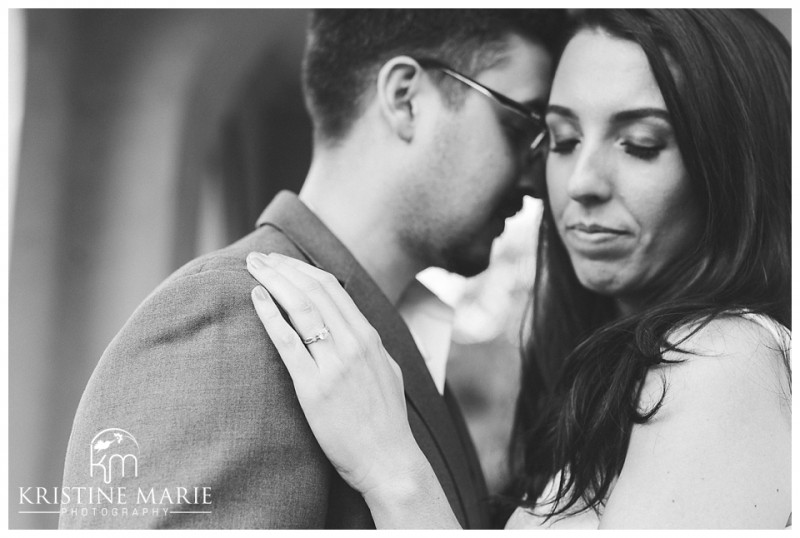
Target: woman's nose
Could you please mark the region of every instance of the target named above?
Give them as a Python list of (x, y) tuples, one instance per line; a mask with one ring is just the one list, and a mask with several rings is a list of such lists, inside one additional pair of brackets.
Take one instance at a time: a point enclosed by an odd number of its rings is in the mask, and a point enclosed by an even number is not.
[(605, 202), (610, 198), (613, 192), (611, 179), (612, 175), (611, 164), (600, 148), (594, 149), (585, 146), (579, 155), (568, 181), (567, 193), (569, 197), (582, 204), (589, 205)]

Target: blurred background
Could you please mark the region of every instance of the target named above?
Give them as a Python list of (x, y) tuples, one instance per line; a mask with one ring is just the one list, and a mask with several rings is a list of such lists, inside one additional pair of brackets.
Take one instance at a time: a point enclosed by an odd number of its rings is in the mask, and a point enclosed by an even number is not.
[[(19, 514), (19, 486), (60, 486), (65, 452), (73, 418), (84, 387), (105, 347), (136, 307), (159, 282), (191, 258), (220, 247), (250, 231), (264, 206), (281, 189), (299, 190), (310, 160), (310, 124), (303, 106), (299, 74), (307, 12), (298, 10), (49, 10), (9, 10), (9, 222), (11, 243), (9, 297), (9, 520), (10, 528), (56, 528), (58, 514)], [(491, 269), (469, 281), (435, 270), (419, 276), (458, 309), (447, 378), (458, 396), (478, 448), (491, 490), (498, 490), (505, 478), (502, 464), (518, 385), (520, 331), (533, 278), (536, 224), (540, 209), (532, 200), (507, 228), (494, 249)], [(791, 10), (760, 10), (790, 38)]]

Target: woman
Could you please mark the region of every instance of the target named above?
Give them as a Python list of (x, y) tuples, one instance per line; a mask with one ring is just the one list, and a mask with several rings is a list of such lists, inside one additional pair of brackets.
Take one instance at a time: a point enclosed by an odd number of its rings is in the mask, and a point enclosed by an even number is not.
[[(790, 313), (790, 45), (755, 12), (673, 10), (591, 11), (582, 14), (557, 67), (546, 119), (550, 138), (543, 222), (540, 228), (532, 337), (527, 347), (511, 452), (521, 503), (507, 527), (783, 527), (790, 518), (790, 395), (788, 337)], [(457, 523), (434, 475), (409, 432), (400, 373), (371, 328), (333, 278), (299, 262), (274, 256), (250, 255), (251, 272), (266, 287), (253, 290), (255, 307), (288, 368), (309, 423), (329, 458), (348, 483), (364, 495), (378, 527), (457, 527)], [(330, 329), (331, 339), (306, 346), (279, 314), (270, 293), (294, 320), (314, 315)], [(297, 298), (311, 302), (311, 311), (292, 307)], [(323, 290), (305, 298), (303, 290)]]

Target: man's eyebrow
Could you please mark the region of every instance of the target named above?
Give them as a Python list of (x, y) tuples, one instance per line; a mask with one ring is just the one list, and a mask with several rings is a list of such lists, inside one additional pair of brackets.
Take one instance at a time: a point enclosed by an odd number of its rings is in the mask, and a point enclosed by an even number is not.
[(650, 117), (655, 117), (670, 123), (670, 115), (665, 109), (657, 108), (641, 108), (622, 111), (615, 113), (612, 117), (612, 121), (615, 123), (626, 123)]

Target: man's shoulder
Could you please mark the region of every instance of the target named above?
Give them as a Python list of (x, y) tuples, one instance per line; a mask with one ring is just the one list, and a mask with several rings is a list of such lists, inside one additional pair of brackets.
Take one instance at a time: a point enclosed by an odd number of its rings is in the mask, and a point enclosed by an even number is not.
[(173, 372), (175, 378), (201, 379), (211, 371), (216, 372), (219, 379), (237, 379), (237, 385), (243, 385), (242, 372), (251, 380), (265, 377), (283, 379), (275, 373), (282, 366), (263, 328), (252, 305), (251, 290), (259, 284), (247, 271), (245, 259), (250, 250), (258, 249), (296, 253), (296, 249), (285, 236), (276, 230), (259, 230), (233, 244), (190, 261), (171, 275), (149, 294), (135, 310), (108, 345), (96, 368), (95, 376), (108, 375), (114, 377), (123, 372), (134, 377), (149, 369)]
[(198, 285), (209, 286), (212, 290), (218, 287), (229, 290), (231, 286), (239, 286), (245, 283), (254, 285), (255, 280), (249, 275), (246, 265), (246, 256), (253, 251), (268, 253), (275, 252), (293, 256), (301, 256), (300, 252), (296, 245), (281, 231), (269, 225), (265, 225), (235, 242), (220, 249), (200, 256), (188, 262), (169, 276), (157, 289), (188, 286), (193, 287)]
[[(184, 485), (209, 486), (213, 492), (213, 517), (184, 519), (170, 511), (137, 518), (113, 518), (124, 526), (165, 526), (274, 527), (323, 526), (331, 469), (307, 425), (296, 398), (291, 379), (254, 310), (249, 292), (258, 282), (248, 274), (244, 258), (252, 249), (299, 253), (283, 234), (275, 230), (260, 230), (227, 247), (192, 260), (164, 281), (137, 309), (106, 349), (85, 389), (73, 425), (64, 472), (65, 485), (103, 487), (102, 480), (86, 475), (87, 443), (106, 424), (134, 433), (142, 448), (138, 475), (124, 479), (130, 487), (156, 488), (158, 492)], [(62, 516), (61, 526), (107, 525), (109, 518)]]
[(185, 335), (212, 324), (238, 324), (242, 330), (249, 328), (254, 331), (259, 328), (250, 297), (251, 290), (259, 283), (247, 272), (246, 257), (250, 251), (275, 252), (296, 256), (300, 255), (298, 248), (280, 231), (271, 227), (263, 226), (254, 232), (230, 245), (192, 260), (174, 272), (152, 291), (136, 309), (120, 332), (117, 337), (140, 337), (145, 334), (171, 333), (177, 331)]

